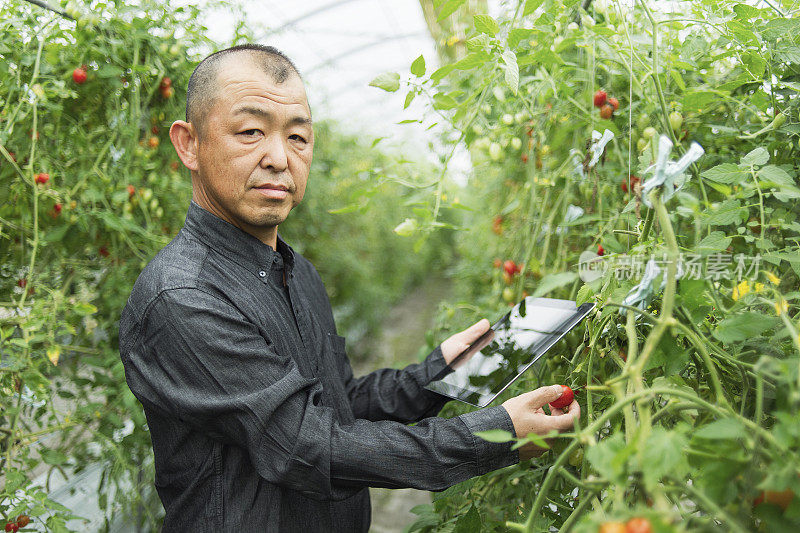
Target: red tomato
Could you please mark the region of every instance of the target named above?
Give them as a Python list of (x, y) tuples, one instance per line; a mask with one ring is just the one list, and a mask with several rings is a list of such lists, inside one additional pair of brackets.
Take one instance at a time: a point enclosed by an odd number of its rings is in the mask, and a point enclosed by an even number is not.
[(85, 69), (79, 67), (74, 69), (73, 74), (72, 72), (73, 81), (79, 85), (84, 83), (87, 79), (87, 74)]
[(599, 90), (594, 93), (593, 101), (594, 107), (601, 107), (606, 103), (607, 99), (607, 94), (604, 90)]
[(19, 527), (23, 527), (27, 526), (30, 522), (30, 518), (26, 515), (22, 514), (17, 517), (16, 522)]
[(49, 181), (50, 177), (48, 173), (40, 173), (35, 176), (35, 182), (38, 184), (45, 184)]
[(754, 507), (765, 502), (779, 506), (785, 511), (795, 496), (791, 489), (787, 489), (783, 491), (764, 491), (758, 496), (754, 502)]
[(574, 393), (571, 388), (565, 385), (562, 385), (563, 392), (561, 396), (557, 399), (549, 404), (551, 408), (562, 409), (566, 407), (571, 404), (574, 398)]
[(619, 107), (619, 102), (617, 98), (613, 97), (612, 97), (608, 99), (608, 102), (613, 108), (615, 112)]
[(604, 254), (604, 247), (603, 249), (602, 245), (598, 245), (597, 254), (599, 256), (605, 255)]
[(614, 110), (612, 106), (607, 104), (604, 104), (600, 109), (600, 117), (603, 119), (609, 119), (612, 117)]
[(132, 198), (135, 194), (136, 190), (134, 186), (129, 184), (127, 187), (128, 195), (129, 193), (129, 198)]
[(516, 272), (516, 266), (513, 260), (506, 260), (503, 265), (504, 270), (509, 276), (513, 276)]

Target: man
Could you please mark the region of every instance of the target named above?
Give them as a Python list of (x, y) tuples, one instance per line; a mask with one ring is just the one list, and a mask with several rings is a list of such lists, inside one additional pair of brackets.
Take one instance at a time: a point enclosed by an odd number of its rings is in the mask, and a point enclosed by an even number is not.
[(509, 443), (488, 443), (473, 433), (498, 427), (520, 435), (570, 429), (580, 410), (574, 402), (567, 413), (545, 414), (541, 407), (560, 396), (560, 386), (544, 387), (491, 407), (449, 419), (435, 417), (448, 399), (422, 387), (490, 326), (486, 319), (444, 341), (424, 361), (401, 370), (383, 369), (355, 379), (346, 355), (344, 338), (338, 335), (323, 283), (313, 265), (282, 240), (276, 230), (303, 197), (312, 157), (314, 140), (311, 115), (301, 78), (291, 61), (272, 47), (245, 45), (214, 53), (198, 65), (189, 83), (186, 120), (173, 122), (169, 135), (183, 164), (191, 171), (193, 196), (183, 229), (146, 267), (135, 284), (120, 321), (120, 350), (129, 386), (144, 407), (154, 447), (157, 490), (166, 510), (164, 531), (368, 531), (370, 520), (369, 486), (436, 490), (543, 453), (533, 445), (511, 451)]

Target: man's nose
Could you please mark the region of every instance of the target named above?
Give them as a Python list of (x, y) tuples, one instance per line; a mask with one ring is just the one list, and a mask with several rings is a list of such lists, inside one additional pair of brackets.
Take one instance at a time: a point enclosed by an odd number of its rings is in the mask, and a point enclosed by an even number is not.
[(284, 171), (288, 166), (287, 148), (285, 140), (281, 135), (274, 134), (267, 137), (264, 141), (262, 158), (259, 165), (266, 169), (272, 167), (275, 171), (280, 172)]

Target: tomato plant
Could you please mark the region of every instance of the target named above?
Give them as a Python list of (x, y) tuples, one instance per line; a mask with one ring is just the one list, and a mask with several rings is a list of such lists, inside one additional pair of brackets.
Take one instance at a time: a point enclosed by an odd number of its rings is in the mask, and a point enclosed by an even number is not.
[[(597, 303), (596, 312), (497, 400), (552, 383), (586, 387), (576, 397), (582, 406), (581, 424), (541, 458), (487, 474), (436, 494), (411, 530), (466, 530), (467, 524), (494, 531), (786, 531), (800, 528), (800, 505), (792, 495), (800, 491), (800, 343), (797, 308), (800, 263), (798, 213), (798, 100), (795, 82), (800, 66), (800, 20), (789, 3), (748, 4), (726, 0), (715, 2), (514, 2), (496, 19), (465, 2), (429, 3), (428, 22), (447, 41), (448, 16), (469, 27), (462, 48), (439, 54), (440, 68), (400, 78), (400, 88), (431, 95), (430, 108), (448, 119), (454, 131), (445, 142), (467, 146), (474, 168), (458, 239), (461, 260), (458, 269), (459, 313), (440, 319), (434, 336), (443, 337), (481, 318), (498, 315), (507, 300), (523, 293)], [(581, 252), (597, 248), (606, 267), (596, 279), (582, 279), (577, 270)], [(517, 257), (533, 275), (509, 277), (507, 272), (482, 268), (494, 257)], [(617, 116), (608, 95), (625, 95), (625, 112)], [(503, 236), (488, 231), (497, 213), (503, 215)], [(529, 138), (521, 153), (513, 151), (513, 138)], [(451, 402), (444, 413), (457, 414), (467, 408)], [(577, 449), (585, 449), (581, 462), (571, 458)]]

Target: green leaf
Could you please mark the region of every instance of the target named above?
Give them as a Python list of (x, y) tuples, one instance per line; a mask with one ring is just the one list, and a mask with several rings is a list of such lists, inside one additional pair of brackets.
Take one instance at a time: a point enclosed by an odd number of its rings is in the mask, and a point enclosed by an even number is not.
[(480, 32), (492, 36), (496, 35), (499, 30), (499, 25), (492, 17), (487, 14), (478, 14), (473, 16), (474, 27)]
[(550, 274), (543, 277), (536, 289), (532, 295), (534, 297), (542, 296), (556, 289), (572, 283), (579, 276), (574, 272), (563, 272)]
[(514, 94), (517, 94), (519, 83), (519, 68), (516, 59), (515, 53), (511, 50), (507, 50), (503, 53), (502, 58), (504, 63), (505, 77), (505, 81)]
[(758, 336), (765, 331), (775, 326), (777, 322), (778, 318), (768, 316), (762, 313), (749, 311), (729, 317), (723, 320), (712, 333), (714, 337), (723, 342), (728, 343), (746, 340)]
[(614, 433), (613, 435), (588, 448), (585, 455), (587, 459), (600, 475), (610, 480), (619, 480), (623, 478), (626, 472), (627, 459), (631, 452), (626, 446), (621, 433)]
[(655, 427), (651, 431), (642, 450), (642, 462), (639, 466), (646, 487), (653, 489), (664, 476), (669, 475), (680, 480), (688, 469), (688, 464), (684, 450), (688, 443), (686, 437), (680, 433), (673, 431), (668, 431), (663, 428)]
[(739, 200), (733, 199), (728, 199), (715, 208), (710, 209), (705, 221), (708, 225), (727, 225), (740, 222), (746, 219), (748, 211), (741, 207)]
[(85, 316), (93, 314), (98, 311), (97, 307), (90, 303), (86, 302), (78, 302), (73, 305), (72, 310), (81, 316)]
[(763, 186), (792, 187), (796, 187), (796, 184), (793, 178), (784, 170), (774, 165), (766, 165), (758, 171), (757, 175)]
[(523, 12), (523, 17), (531, 14), (542, 4), (544, 0), (527, 0), (524, 7)]
[(733, 10), (736, 14), (737, 18), (748, 20), (759, 15), (759, 11), (757, 8), (741, 3), (734, 5)]
[(702, 254), (721, 251), (726, 249), (730, 244), (731, 238), (726, 236), (724, 232), (720, 231), (713, 231), (713, 232), (701, 240), (697, 245), (697, 251)]
[(438, 81), (442, 79), (455, 69), (454, 64), (449, 64), (441, 67), (432, 73), (430, 77), (433, 81)]
[(60, 465), (66, 463), (68, 460), (68, 456), (59, 450), (53, 449), (40, 449), (40, 454), (44, 462), (51, 465)]
[(467, 513), (466, 513), (457, 519), (453, 533), (471, 533), (484, 530), (480, 514), (474, 503), (470, 507)]
[(753, 150), (747, 154), (741, 159), (740, 164), (744, 166), (761, 166), (766, 164), (769, 160), (769, 154), (766, 149), (762, 147), (758, 147)]
[(693, 91), (685, 95), (683, 99), (683, 109), (684, 113), (693, 112), (701, 112), (706, 110), (713, 105), (716, 100), (721, 98), (717, 92), (707, 91)]
[(452, 65), (455, 69), (462, 70), (468, 70), (484, 64), (488, 57), (486, 53), (480, 52), (473, 52), (468, 54), (463, 58), (457, 62)]
[(369, 86), (374, 86), (389, 92), (394, 92), (398, 90), (400, 85), (400, 75), (395, 72), (390, 72), (377, 75), (369, 84)]
[(466, 2), (466, 0), (447, 0), (445, 4), (441, 8), (437, 17), (437, 21), (441, 21), (456, 11), (460, 6)]
[(745, 180), (748, 176), (748, 172), (742, 169), (738, 165), (731, 163), (723, 163), (707, 170), (700, 175), (707, 179), (721, 183), (732, 184), (739, 183)]
[(737, 420), (733, 418), (724, 418), (713, 422), (700, 428), (693, 433), (694, 437), (706, 439), (735, 439), (740, 438), (745, 435), (745, 427)]
[(407, 93), (407, 94), (405, 98), (403, 109), (404, 109), (408, 108), (411, 103), (414, 99), (416, 95), (416, 91), (412, 90)]
[(426, 71), (426, 66), (424, 57), (422, 54), (416, 58), (412, 63), (410, 69), (411, 73), (416, 76), (420, 77), (424, 75)]
[(527, 40), (534, 34), (538, 31), (534, 29), (520, 28), (515, 28), (510, 31), (508, 36), (507, 41), (509, 48), (516, 48), (519, 43), (523, 40)]
[(452, 97), (447, 94), (441, 93), (436, 93), (433, 98), (433, 108), (441, 110), (446, 110), (451, 109), (457, 106), (459, 104)]
[(480, 438), (489, 442), (498, 443), (508, 442), (513, 439), (513, 435), (507, 431), (498, 429), (491, 429), (493, 430), (482, 431), (474, 433)]

